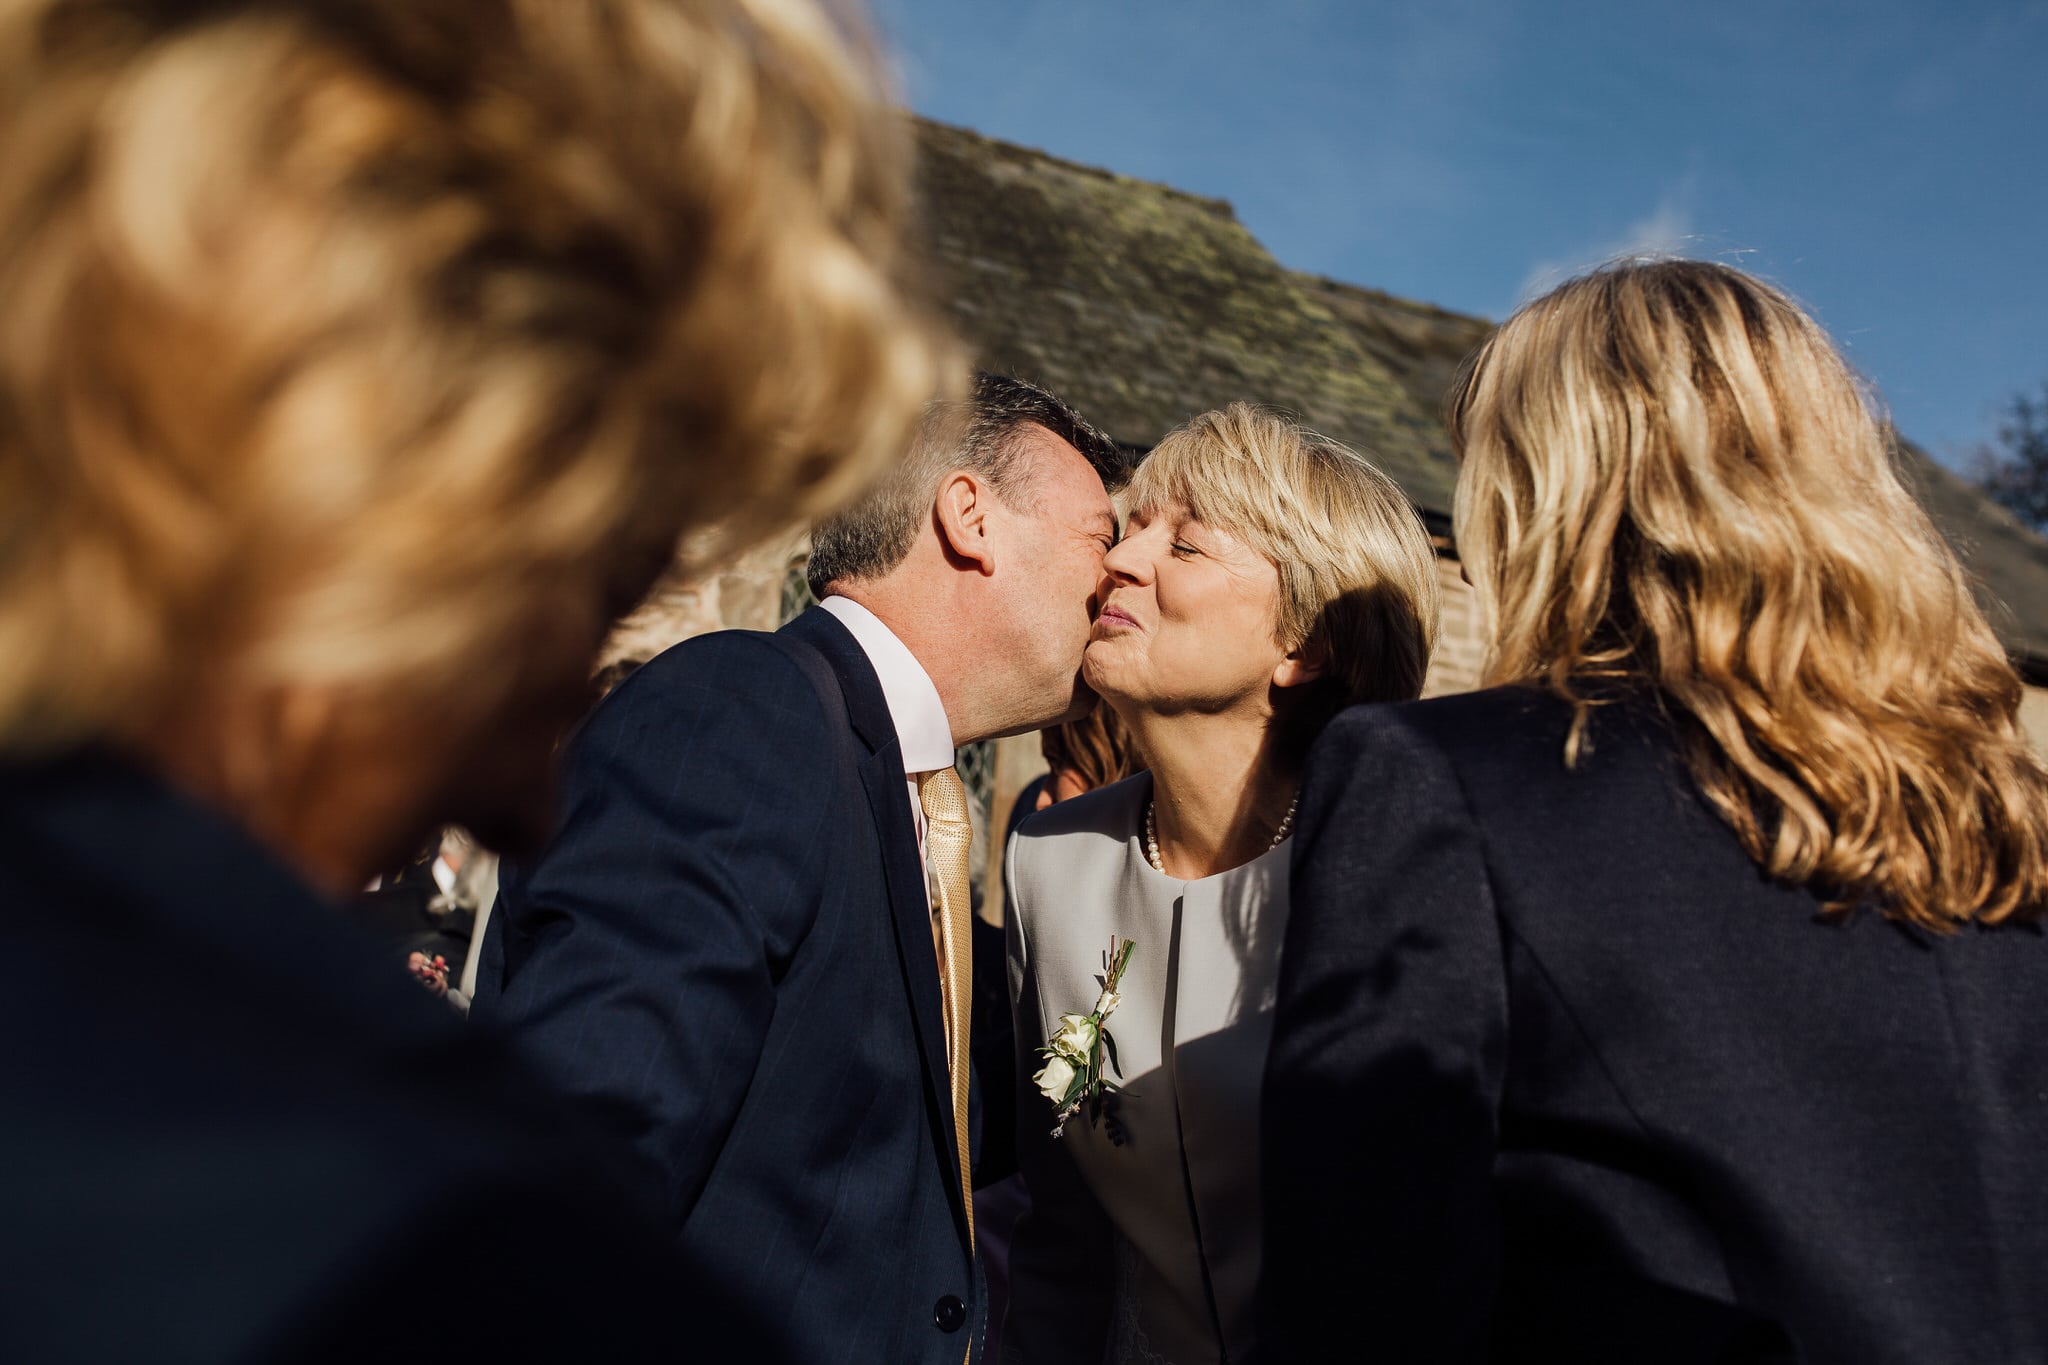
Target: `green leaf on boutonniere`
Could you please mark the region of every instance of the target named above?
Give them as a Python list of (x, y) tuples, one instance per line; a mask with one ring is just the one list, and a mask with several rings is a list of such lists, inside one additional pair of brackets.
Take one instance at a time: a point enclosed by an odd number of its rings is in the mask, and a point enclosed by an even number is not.
[[(1101, 1029), (1099, 1035), (1104, 1046), (1111, 1069), (1118, 1078), (1123, 1078), (1115, 1044), (1112, 1035), (1105, 1029)], [(1108, 1085), (1108, 1081), (1104, 1081), (1103, 1085)]]

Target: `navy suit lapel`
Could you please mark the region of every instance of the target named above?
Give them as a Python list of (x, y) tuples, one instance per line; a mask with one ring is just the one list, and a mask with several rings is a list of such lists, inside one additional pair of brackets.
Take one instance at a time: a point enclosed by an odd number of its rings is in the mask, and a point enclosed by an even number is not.
[(947, 1188), (963, 1243), (967, 1237), (966, 1209), (962, 1205), (939, 977), (926, 884), (908, 800), (900, 743), (876, 674), (853, 636), (829, 613), (812, 607), (783, 629), (818, 650), (838, 678), (854, 732), (871, 751), (860, 767), (860, 776), (880, 839), (886, 887), (907, 992), (925, 1068), (929, 1111), (933, 1115), (935, 1141), (948, 1176)]

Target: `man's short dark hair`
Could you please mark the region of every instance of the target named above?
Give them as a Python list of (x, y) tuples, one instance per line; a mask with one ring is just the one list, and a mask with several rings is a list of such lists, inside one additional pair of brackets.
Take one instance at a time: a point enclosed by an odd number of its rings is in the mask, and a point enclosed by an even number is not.
[(1077, 449), (1113, 492), (1127, 480), (1130, 468), (1121, 448), (1055, 395), (1033, 384), (1007, 376), (979, 372), (968, 399), (929, 406), (904, 459), (865, 496), (814, 528), (806, 577), (813, 595), (822, 598), (834, 582), (872, 578), (887, 574), (903, 561), (927, 516), (941, 479), (956, 469), (975, 471), (1012, 507), (1029, 503), (1032, 475), (1020, 457), (1019, 431), (1027, 425), (1040, 426)]

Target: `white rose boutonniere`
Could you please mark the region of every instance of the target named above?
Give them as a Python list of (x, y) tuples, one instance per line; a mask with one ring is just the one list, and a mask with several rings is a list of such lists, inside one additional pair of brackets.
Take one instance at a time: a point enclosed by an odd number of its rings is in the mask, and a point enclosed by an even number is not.
[(1093, 1012), (1086, 1014), (1067, 1013), (1060, 1016), (1060, 1027), (1048, 1046), (1039, 1050), (1047, 1063), (1032, 1080), (1056, 1110), (1054, 1137), (1061, 1135), (1068, 1120), (1085, 1104), (1090, 1105), (1091, 1123), (1100, 1115), (1100, 1097), (1121, 1088), (1104, 1075), (1104, 1064), (1121, 1079), (1122, 1075), (1114, 1041), (1103, 1022), (1121, 1001), (1117, 987), (1136, 944), (1113, 936), (1104, 960), (1104, 973), (1096, 978), (1101, 990)]
[(1033, 1076), (1033, 1081), (1047, 1098), (1056, 1104), (1061, 1103), (1077, 1075), (1077, 1068), (1063, 1056), (1052, 1054), (1044, 1067)]
[(1068, 1056), (1083, 1057), (1093, 1051), (1100, 1033), (1100, 1023), (1094, 1015), (1063, 1014), (1061, 1018), (1061, 1027), (1052, 1042), (1053, 1049)]

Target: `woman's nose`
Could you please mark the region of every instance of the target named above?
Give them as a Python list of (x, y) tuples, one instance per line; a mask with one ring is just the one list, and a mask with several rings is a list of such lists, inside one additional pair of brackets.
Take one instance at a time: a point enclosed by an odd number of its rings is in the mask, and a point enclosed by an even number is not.
[(1104, 554), (1102, 565), (1106, 577), (1114, 584), (1143, 582), (1149, 575), (1149, 560), (1139, 544), (1139, 537), (1134, 535), (1119, 541)]

